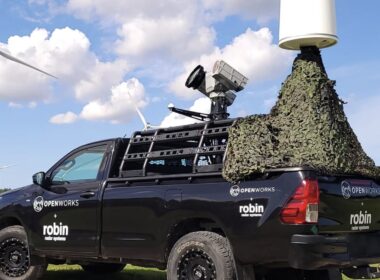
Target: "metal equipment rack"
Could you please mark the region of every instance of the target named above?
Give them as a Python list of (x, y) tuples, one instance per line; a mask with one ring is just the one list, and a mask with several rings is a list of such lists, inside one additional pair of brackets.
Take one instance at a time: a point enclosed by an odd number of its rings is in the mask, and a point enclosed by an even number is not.
[(228, 128), (234, 123), (234, 119), (223, 120), (207, 122), (183, 126), (153, 130), (135, 132), (130, 139), (121, 165), (119, 174), (122, 178), (158, 175), (181, 174), (188, 174), (212, 172), (218, 172), (222, 171), (224, 154), (226, 150), (228, 137)]

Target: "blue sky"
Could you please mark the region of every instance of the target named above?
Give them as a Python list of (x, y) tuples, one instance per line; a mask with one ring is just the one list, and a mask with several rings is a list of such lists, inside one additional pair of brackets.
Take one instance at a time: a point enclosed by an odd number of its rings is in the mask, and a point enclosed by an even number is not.
[[(185, 121), (168, 114), (166, 107), (171, 102), (180, 107), (205, 111), (208, 103), (200, 95), (183, 87), (184, 79), (189, 71), (200, 62), (209, 70), (215, 60), (222, 58), (251, 78), (245, 91), (240, 94), (230, 111), (233, 117), (268, 112), (275, 100), (280, 86), (290, 72), (292, 60), (297, 53), (278, 49), (278, 20), (279, 0), (172, 0), (158, 1), (142, 0), (95, 1), (75, 0), (32, 0), (26, 1), (0, 0), (0, 48), (58, 76), (59, 80), (53, 80), (26, 68), (0, 58), (0, 109), (2, 113), (0, 136), (0, 165), (16, 164), (11, 167), (0, 171), (0, 186), (17, 187), (31, 183), (32, 173), (47, 169), (65, 154), (77, 146), (96, 140), (129, 135), (135, 130), (141, 129), (142, 125), (134, 110), (134, 104), (141, 109), (152, 124), (171, 125)], [(336, 0), (339, 44), (323, 51), (323, 58), (330, 78), (337, 80), (337, 90), (343, 100), (348, 102), (345, 109), (352, 126), (369, 155), (380, 165), (380, 130), (378, 106), (380, 102), (380, 58), (378, 52), (380, 40), (378, 12), (380, 8), (380, 2), (375, 0), (359, 1)]]

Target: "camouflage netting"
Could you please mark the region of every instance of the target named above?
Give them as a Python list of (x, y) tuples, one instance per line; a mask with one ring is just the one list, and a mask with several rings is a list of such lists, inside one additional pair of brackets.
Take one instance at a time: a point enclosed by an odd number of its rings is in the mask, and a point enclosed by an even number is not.
[(223, 172), (224, 177), (228, 180), (234, 182), (241, 180), (254, 173), (262, 172), (266, 169), (301, 166), (310, 166), (326, 174), (346, 173), (353, 174), (358, 174), (375, 178), (380, 178), (380, 168), (376, 167), (374, 162), (363, 150), (345, 115), (343, 108), (343, 103), (339, 98), (334, 88), (336, 82), (329, 80), (325, 70), (320, 53), (317, 48), (310, 47), (303, 49), (294, 62), (292, 73), (282, 86), (278, 100), (269, 115), (254, 115), (237, 121), (235, 125), (229, 131), (229, 142)]

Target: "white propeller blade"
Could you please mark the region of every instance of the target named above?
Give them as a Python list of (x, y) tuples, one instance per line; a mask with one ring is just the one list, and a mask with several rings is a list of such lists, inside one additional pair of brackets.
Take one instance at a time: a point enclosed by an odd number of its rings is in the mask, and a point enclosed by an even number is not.
[[(157, 128), (157, 129), (161, 127), (159, 126), (153, 126), (149, 123), (146, 120), (144, 116), (137, 106), (135, 104), (134, 107), (140, 118), (144, 126), (144, 129), (143, 130), (145, 131), (152, 128), (154, 129)], [(130, 92), (128, 92), (127, 93), (130, 97), (132, 101), (132, 94), (131, 96)]]
[(145, 130), (149, 125), (146, 120), (144, 116), (137, 106), (135, 106), (135, 110), (136, 110), (140, 118), (143, 123)]
[(29, 64), (8, 54), (2, 51), (0, 51), (0, 55), (8, 59), (17, 63), (19, 63), (23, 65), (31, 68), (44, 74), (54, 78), (57, 79), (59, 79), (53, 75), (50, 74), (44, 71)]
[(144, 125), (144, 131), (151, 129), (151, 128), (156, 129), (160, 128), (160, 126), (154, 126), (147, 122), (144, 116), (141, 111), (140, 111), (138, 107), (135, 106), (135, 110), (136, 110), (140, 118)]
[(10, 167), (15, 166), (13, 165), (6, 165), (4, 166), (0, 166), (0, 170), (9, 168)]

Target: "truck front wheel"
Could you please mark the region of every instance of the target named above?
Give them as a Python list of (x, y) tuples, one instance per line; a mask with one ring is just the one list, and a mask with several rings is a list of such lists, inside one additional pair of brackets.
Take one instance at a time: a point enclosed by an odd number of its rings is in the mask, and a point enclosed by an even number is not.
[(195, 233), (190, 233), (178, 240), (172, 249), (168, 260), (167, 269), (167, 280), (201, 280), (205, 279), (224, 280), (233, 280), (235, 274), (233, 256), (227, 239), (213, 232), (193, 232)]
[(32, 266), (30, 265), (29, 246), (28, 248), (27, 237), (25, 231), (22, 226), (11, 226), (4, 229), (0, 230), (0, 279), (5, 280), (35, 280), (41, 278), (46, 269), (46, 265)]

